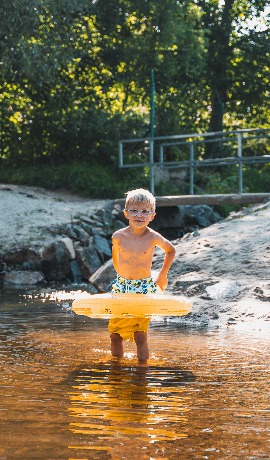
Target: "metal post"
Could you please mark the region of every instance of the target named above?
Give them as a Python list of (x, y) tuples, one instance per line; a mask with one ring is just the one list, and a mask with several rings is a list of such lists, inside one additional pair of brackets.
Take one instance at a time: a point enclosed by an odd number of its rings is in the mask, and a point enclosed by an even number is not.
[(241, 195), (243, 192), (243, 165), (242, 161), (243, 145), (243, 134), (238, 132), (237, 134), (238, 146), (238, 189), (238, 193)]
[(153, 195), (154, 195), (155, 191), (154, 180), (154, 140), (152, 137), (150, 141), (149, 161), (150, 165), (150, 190)]
[(190, 195), (193, 195), (194, 193), (194, 144), (192, 143), (190, 143)]
[(154, 71), (152, 68), (151, 73), (151, 103), (150, 122), (150, 136), (153, 137), (154, 137), (155, 133), (155, 84)]
[(150, 124), (150, 137), (151, 135), (150, 146), (149, 158), (150, 166), (150, 190), (153, 195), (154, 195), (154, 187), (155, 189), (154, 182), (154, 146), (155, 124), (155, 86), (154, 71), (152, 68), (151, 73), (151, 103)]
[(164, 157), (164, 147), (161, 143), (159, 150), (160, 153), (159, 158), (160, 166), (163, 167)]
[(122, 168), (123, 166), (123, 144), (120, 140), (119, 145), (119, 167)]

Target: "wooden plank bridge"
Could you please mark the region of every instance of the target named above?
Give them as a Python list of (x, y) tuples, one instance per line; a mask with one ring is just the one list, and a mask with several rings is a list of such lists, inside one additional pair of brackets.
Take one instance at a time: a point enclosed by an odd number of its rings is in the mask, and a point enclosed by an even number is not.
[[(270, 199), (270, 193), (245, 193), (241, 194), (222, 194), (200, 195), (189, 195), (167, 196), (156, 196), (156, 203), (157, 207), (179, 206), (182, 205), (207, 205), (214, 206), (227, 204), (236, 205), (240, 205), (257, 204), (269, 201)], [(115, 203), (119, 204), (124, 207), (125, 200), (123, 199), (116, 199)]]

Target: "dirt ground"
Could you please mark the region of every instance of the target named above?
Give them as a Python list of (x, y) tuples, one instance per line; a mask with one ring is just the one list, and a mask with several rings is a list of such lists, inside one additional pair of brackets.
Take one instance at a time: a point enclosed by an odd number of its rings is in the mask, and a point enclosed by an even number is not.
[(1, 215), (0, 226), (0, 246), (2, 250), (16, 244), (27, 244), (33, 241), (40, 241), (45, 242), (50, 240), (52, 236), (48, 230), (51, 226), (62, 224), (69, 223), (81, 214), (87, 216), (104, 207), (110, 200), (100, 200), (88, 199), (73, 195), (66, 192), (51, 192), (38, 187), (32, 187), (0, 184), (0, 211)]

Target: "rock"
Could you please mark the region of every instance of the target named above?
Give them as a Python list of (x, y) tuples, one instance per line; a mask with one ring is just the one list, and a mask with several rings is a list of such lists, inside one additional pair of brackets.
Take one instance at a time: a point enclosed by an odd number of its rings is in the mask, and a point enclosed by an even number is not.
[(156, 214), (155, 218), (151, 224), (151, 227), (157, 230), (168, 228), (177, 228), (184, 227), (186, 223), (185, 218), (186, 218), (185, 213), (183, 207), (179, 206), (170, 206), (168, 207), (164, 207), (156, 209)]
[(193, 232), (197, 227), (204, 228), (209, 226), (214, 223), (218, 222), (221, 218), (212, 208), (206, 205), (200, 205), (192, 206), (187, 205), (183, 206), (171, 206), (158, 208), (156, 214), (155, 218), (150, 225), (153, 229), (159, 231), (164, 236), (170, 239), (175, 239), (182, 236), (188, 232)]
[(80, 221), (87, 224), (91, 226), (94, 222), (94, 220), (92, 216), (80, 216)]
[(103, 261), (110, 259), (112, 255), (111, 249), (108, 241), (106, 238), (97, 234), (93, 236), (93, 242), (96, 249), (101, 257)]
[(114, 218), (118, 216), (119, 215), (119, 211), (117, 209), (113, 209), (111, 212), (112, 217)]
[(4, 273), (6, 268), (6, 264), (4, 263), (0, 260), (0, 275)]
[(94, 224), (93, 225), (94, 228), (98, 228), (100, 232), (100, 230), (103, 226), (103, 223), (99, 221), (95, 220)]
[(187, 206), (183, 206), (183, 208), (185, 216), (185, 225), (193, 224), (197, 225), (202, 228), (208, 227), (208, 226), (221, 220), (221, 217), (215, 212), (213, 210), (210, 206), (204, 205), (195, 205), (197, 206), (185, 205)]
[(111, 287), (111, 285), (116, 276), (116, 272), (115, 272), (113, 264), (112, 259), (110, 259), (103, 265), (90, 277), (89, 281), (101, 292), (106, 292), (110, 291)]
[(206, 291), (210, 298), (213, 299), (235, 298), (239, 291), (239, 287), (237, 283), (236, 283), (232, 281), (224, 280), (222, 281), (217, 283), (211, 286), (206, 287)]
[(62, 241), (58, 241), (51, 244), (43, 249), (41, 266), (47, 280), (51, 281), (63, 280), (70, 277), (70, 255), (69, 251), (66, 246)]
[(12, 271), (4, 275), (4, 283), (16, 285), (35, 285), (39, 283), (45, 282), (45, 278), (43, 273), (39, 271)]
[(73, 228), (73, 225), (71, 224), (67, 224), (64, 229), (64, 232), (72, 239), (77, 240), (77, 235)]
[(80, 228), (81, 226), (86, 233), (87, 231), (87, 233), (90, 237), (92, 234), (92, 225), (89, 224), (89, 223), (82, 221), (80, 223)]
[(68, 238), (63, 238), (60, 240), (66, 247), (70, 255), (70, 260), (72, 260), (76, 258), (75, 250), (74, 247), (73, 243), (71, 239), (67, 237)]
[(106, 213), (105, 209), (101, 208), (97, 210), (95, 214), (95, 217), (100, 218), (101, 216), (102, 220), (104, 217), (105, 219)]
[(46, 229), (46, 232), (50, 234), (55, 237), (55, 236), (60, 235), (64, 233), (65, 234), (66, 232), (62, 225), (51, 225), (50, 227)]
[(117, 231), (118, 230), (126, 227), (126, 224), (122, 221), (118, 219), (116, 219), (113, 224), (113, 231)]
[(97, 251), (94, 246), (91, 239), (89, 243), (89, 247), (84, 247), (77, 245), (76, 246), (76, 257), (78, 264), (79, 267), (82, 274), (83, 278), (88, 280), (91, 275), (93, 274), (101, 267), (102, 263), (99, 256)]
[(74, 224), (73, 229), (77, 236), (77, 240), (78, 239), (82, 241), (88, 241), (89, 237), (90, 236), (88, 232), (83, 229), (80, 225), (75, 225)]
[(270, 284), (268, 284), (260, 283), (260, 286), (256, 286), (253, 290), (253, 293), (256, 298), (261, 300), (262, 301), (269, 302), (270, 300)]
[(71, 276), (71, 280), (76, 283), (80, 283), (82, 280), (82, 274), (79, 266), (77, 260), (71, 260), (70, 264)]
[(39, 251), (26, 247), (21, 247), (12, 250), (4, 254), (3, 261), (8, 265), (14, 266), (15, 265), (23, 265), (24, 263), (25, 268), (35, 270), (39, 270), (41, 267), (41, 255)]
[(115, 210), (118, 214), (123, 212), (123, 209), (121, 205), (117, 203), (115, 204), (114, 204), (112, 212), (112, 214), (116, 214), (114, 212)]

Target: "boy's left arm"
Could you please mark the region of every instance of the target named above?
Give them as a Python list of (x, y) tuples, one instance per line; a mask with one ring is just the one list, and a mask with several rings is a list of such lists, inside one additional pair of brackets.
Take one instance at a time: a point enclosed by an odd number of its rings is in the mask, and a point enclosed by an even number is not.
[(155, 281), (158, 286), (163, 290), (161, 291), (165, 291), (166, 287), (167, 287), (168, 281), (167, 275), (174, 259), (176, 251), (172, 243), (166, 239), (161, 236), (160, 237), (155, 244), (166, 252), (162, 268), (161, 269), (158, 276)]

